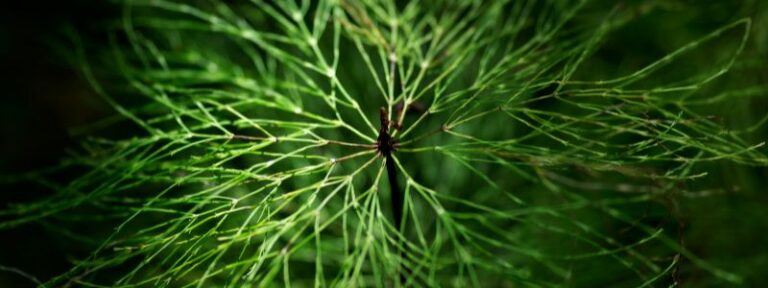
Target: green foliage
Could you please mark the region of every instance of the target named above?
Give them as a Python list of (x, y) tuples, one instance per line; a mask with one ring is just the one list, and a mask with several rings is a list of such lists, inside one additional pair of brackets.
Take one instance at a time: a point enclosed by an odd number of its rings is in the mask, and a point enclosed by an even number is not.
[[(743, 167), (768, 165), (762, 142), (743, 137), (763, 126), (766, 118), (742, 129), (726, 129), (700, 107), (730, 102), (739, 97), (764, 94), (766, 85), (717, 90), (712, 84), (738, 65), (751, 33), (751, 19), (740, 19), (710, 30), (629, 71), (611, 70), (593, 56), (612, 35), (653, 8), (653, 4), (618, 6), (609, 11), (583, 1), (437, 1), (398, 3), (390, 1), (256, 1), (234, 4), (200, 1), (136, 0), (123, 3), (123, 18), (110, 27), (111, 45), (103, 55), (77, 41), (76, 60), (95, 89), (120, 115), (83, 129), (92, 136), (58, 167), (25, 175), (25, 179), (51, 188), (55, 193), (41, 201), (17, 204), (0, 212), (11, 219), (0, 223), (2, 230), (42, 220), (55, 222), (52, 228), (92, 249), (90, 256), (76, 261), (70, 271), (47, 282), (47, 286), (300, 286), (442, 286), (515, 287), (522, 286), (637, 287), (674, 285), (681, 260), (721, 281), (737, 285), (741, 275), (709, 263), (685, 248), (677, 213), (678, 198), (708, 193), (684, 185), (706, 177), (713, 162)], [(393, 224), (384, 160), (375, 149), (379, 128), (378, 107), (386, 107), (399, 146), (393, 155), (404, 196), (404, 222), (398, 231)], [(710, 60), (694, 70), (684, 68), (700, 52)], [(62, 186), (51, 178), (76, 174)]]

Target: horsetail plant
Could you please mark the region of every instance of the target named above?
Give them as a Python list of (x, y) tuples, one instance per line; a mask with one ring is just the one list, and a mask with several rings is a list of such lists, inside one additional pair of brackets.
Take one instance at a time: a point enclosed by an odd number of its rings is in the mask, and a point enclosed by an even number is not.
[[(638, 16), (630, 10), (615, 8), (595, 21), (583, 17), (587, 1), (392, 1), (388, 0), (254, 1), (239, 3), (220, 1), (131, 0), (122, 2), (122, 17), (108, 28), (111, 41), (106, 53), (98, 54), (72, 32), (76, 62), (85, 78), (118, 115), (84, 128), (91, 136), (57, 167), (24, 175), (23, 179), (51, 188), (50, 198), (4, 208), (0, 230), (41, 222), (51, 223), (92, 250), (88, 257), (74, 261), (70, 271), (41, 284), (48, 287), (251, 287), (423, 287), (470, 285), (474, 287), (639, 286), (676, 285), (675, 274), (683, 260), (723, 281), (739, 284), (740, 276), (708, 262), (689, 251), (679, 239), (675, 224), (649, 222), (646, 215), (668, 215), (667, 200), (676, 193), (694, 193), (679, 184), (707, 176), (699, 164), (725, 162), (748, 166), (768, 166), (768, 158), (759, 150), (763, 143), (749, 143), (694, 108), (701, 101), (728, 101), (731, 97), (710, 98), (699, 91), (733, 68), (750, 35), (751, 19), (741, 19), (718, 28), (631, 73), (602, 78), (581, 69), (610, 34)], [(722, 59), (713, 60), (708, 69), (672, 78), (656, 76), (727, 35), (739, 35)], [(60, 185), (49, 179), (65, 172), (79, 175)], [(99, 136), (102, 131), (129, 130), (120, 137)], [(115, 227), (108, 232), (88, 230), (82, 226)]]

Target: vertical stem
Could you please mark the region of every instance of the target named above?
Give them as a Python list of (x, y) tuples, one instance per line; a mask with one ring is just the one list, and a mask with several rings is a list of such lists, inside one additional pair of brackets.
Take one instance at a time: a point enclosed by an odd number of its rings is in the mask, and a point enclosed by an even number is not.
[[(385, 163), (390, 187), (391, 207), (394, 220), (394, 225), (399, 234), (400, 229), (401, 231), (404, 198), (399, 188), (397, 180), (397, 169), (392, 154), (394, 150), (395, 141), (389, 133), (390, 124), (387, 110), (381, 106), (380, 115), (381, 125), (377, 141), (377, 149), (385, 159)], [(404, 272), (408, 270), (402, 262), (403, 254), (402, 249), (399, 249), (400, 267), (397, 274), (401, 285), (405, 284), (406, 280)]]
[[(385, 163), (387, 171), (390, 187), (391, 205), (394, 222), (395, 227), (397, 231), (401, 231), (402, 213), (404, 199), (399, 187), (397, 180), (396, 166), (390, 153), (389, 155), (386, 155)], [(400, 261), (400, 268), (398, 272), (400, 283), (403, 286), (406, 282), (405, 273), (407, 270), (403, 262), (403, 253), (401, 249), (398, 254)]]
[(394, 219), (395, 228), (399, 231), (401, 226), (402, 216), (403, 200), (403, 196), (398, 186), (396, 169), (394, 161), (391, 155), (386, 155), (386, 159), (385, 162), (390, 186), (392, 211)]

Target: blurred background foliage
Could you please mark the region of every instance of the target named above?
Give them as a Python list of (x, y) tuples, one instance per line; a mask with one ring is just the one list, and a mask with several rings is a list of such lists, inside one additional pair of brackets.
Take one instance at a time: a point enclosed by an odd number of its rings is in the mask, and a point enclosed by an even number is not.
[[(101, 29), (121, 13), (112, 5), (90, 1), (60, 1), (42, 5), (27, 3), (0, 11), (0, 59), (2, 63), (3, 101), (0, 107), (0, 133), (1, 137), (0, 172), (7, 175), (55, 165), (83, 136), (78, 128), (113, 114), (112, 109), (97, 96), (67, 58), (65, 27), (73, 27), (94, 47), (108, 45)], [(613, 9), (631, 12), (626, 24), (608, 35), (595, 53), (581, 67), (574, 78), (587, 80), (611, 78), (634, 71), (722, 26), (744, 17), (752, 18), (752, 29), (746, 47), (732, 70), (696, 93), (702, 104), (695, 107), (696, 111), (730, 129), (749, 131), (740, 135), (748, 143), (759, 143), (768, 140), (768, 96), (765, 89), (768, 82), (768, 1), (638, 1), (593, 1), (577, 16), (577, 22), (593, 25)], [(768, 192), (768, 168), (739, 165), (724, 160), (698, 165), (692, 174), (707, 172), (707, 176), (675, 184), (684, 191), (653, 202), (627, 206), (625, 211), (647, 225), (668, 229), (688, 249), (713, 265), (743, 276), (743, 287), (768, 287), (768, 253)], [(38, 223), (0, 231), (0, 287), (23, 287), (32, 283), (9, 270), (11, 266), (43, 280), (63, 273), (71, 266), (70, 261), (87, 256), (93, 247), (61, 237), (55, 228)], [(741, 36), (738, 31), (725, 35), (686, 56), (638, 85), (670, 82), (678, 76), (712, 68), (732, 54)], [(424, 155), (410, 159), (406, 165), (417, 171), (415, 175), (431, 180), (453, 188), (477, 186), (478, 180), (451, 165), (432, 167), (427, 163), (442, 163), (438, 156)], [(624, 279), (609, 266), (581, 265), (576, 261), (572, 266), (580, 281), (570, 284), (581, 287), (603, 287), (622, 286)], [(671, 284), (677, 281), (684, 287), (721, 287), (734, 285), (720, 280), (682, 258), (678, 271), (662, 283)], [(18, 203), (43, 198), (48, 192), (36, 186), (13, 182), (0, 185), (0, 203)], [(573, 215), (604, 229), (613, 229), (618, 238), (637, 239), (639, 232), (620, 226), (598, 213), (581, 212)], [(545, 189), (529, 185), (513, 176), (493, 175), (526, 194), (535, 203), (554, 201), (541, 196)], [(595, 179), (617, 177), (609, 172), (584, 171), (574, 166), (560, 173), (572, 179)], [(543, 235), (526, 244), (548, 247), (554, 252), (573, 248), (561, 245), (565, 239)], [(583, 196), (597, 201), (619, 192), (598, 187)], [(728, 91), (738, 94), (729, 101), (708, 103), (707, 99)], [(115, 137), (126, 138), (137, 131), (129, 129), (99, 131)], [(87, 227), (94, 236), (109, 232), (112, 227)], [(60, 175), (63, 182), (68, 175)]]

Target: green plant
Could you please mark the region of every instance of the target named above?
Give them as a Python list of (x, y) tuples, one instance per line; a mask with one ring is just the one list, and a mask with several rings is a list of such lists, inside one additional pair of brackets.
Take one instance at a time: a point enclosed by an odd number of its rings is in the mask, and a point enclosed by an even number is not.
[[(768, 158), (757, 149), (764, 143), (750, 143), (694, 109), (697, 104), (730, 101), (737, 89), (713, 98), (698, 92), (730, 70), (747, 43), (752, 21), (743, 19), (724, 25), (632, 72), (619, 75), (591, 75), (581, 70), (609, 34), (635, 18), (641, 9), (616, 8), (597, 17), (579, 17), (588, 4), (583, 1), (446, 1), (398, 3), (391, 1), (255, 1), (239, 4), (151, 0), (123, 2), (123, 18), (112, 28), (111, 46), (104, 58), (92, 59), (80, 40), (75, 53), (84, 74), (97, 92), (120, 114), (83, 130), (94, 136), (61, 165), (25, 177), (56, 192), (42, 201), (15, 205), (1, 212), (12, 219), (0, 223), (2, 230), (41, 220), (54, 221), (63, 234), (93, 247), (93, 254), (76, 262), (72, 270), (45, 283), (51, 286), (384, 286), (590, 286), (601, 285), (640, 286), (673, 285), (681, 257), (722, 281), (740, 283), (740, 276), (713, 265), (691, 253), (679, 239), (678, 222), (660, 219), (675, 219), (675, 195), (697, 193), (680, 185), (708, 174), (700, 166), (724, 160), (744, 166), (766, 166)], [(737, 39), (718, 51), (704, 69), (680, 74), (676, 68), (688, 56), (724, 38)], [(79, 174), (62, 186), (47, 179), (61, 173)], [(125, 137), (97, 137), (108, 129), (127, 129)], [(80, 228), (81, 222), (98, 227), (96, 231)]]

